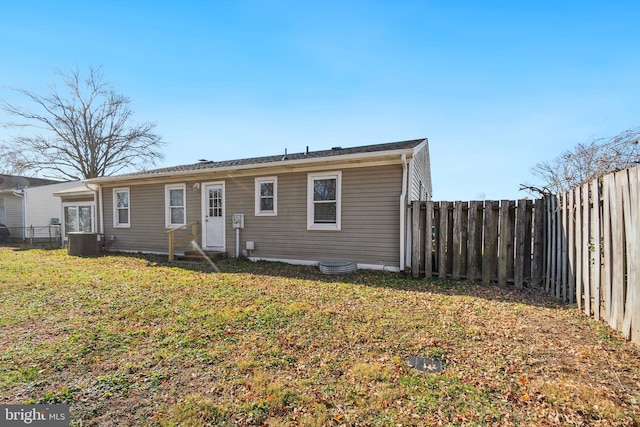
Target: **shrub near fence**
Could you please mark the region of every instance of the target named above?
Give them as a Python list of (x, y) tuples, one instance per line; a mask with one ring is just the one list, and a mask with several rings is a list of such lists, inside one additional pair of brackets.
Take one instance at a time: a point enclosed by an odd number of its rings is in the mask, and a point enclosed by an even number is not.
[(512, 282), (519, 289), (526, 284), (541, 285), (543, 276), (545, 207), (543, 200), (518, 200), (455, 202), (414, 202), (412, 206), (412, 272), (415, 277), (422, 275), (444, 278), (479, 280), (487, 284), (494, 282), (502, 286)]

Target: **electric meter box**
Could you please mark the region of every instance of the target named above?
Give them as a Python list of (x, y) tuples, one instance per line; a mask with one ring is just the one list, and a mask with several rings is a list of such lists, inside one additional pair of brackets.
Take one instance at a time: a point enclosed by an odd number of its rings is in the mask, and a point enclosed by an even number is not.
[(243, 229), (244, 227), (244, 214), (233, 214), (232, 217), (232, 227), (235, 229)]

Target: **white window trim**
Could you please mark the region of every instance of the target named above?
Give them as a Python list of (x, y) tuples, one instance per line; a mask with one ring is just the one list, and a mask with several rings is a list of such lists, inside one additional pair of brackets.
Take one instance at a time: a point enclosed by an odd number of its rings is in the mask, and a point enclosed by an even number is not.
[(62, 215), (60, 223), (61, 227), (61, 232), (64, 240), (68, 240), (66, 227), (65, 208), (72, 207), (85, 207), (89, 206), (91, 209), (91, 232), (96, 232), (96, 223), (95, 219), (96, 217), (95, 206), (95, 202), (83, 201), (77, 202), (66, 202), (62, 203)]
[[(277, 176), (272, 176), (270, 177), (260, 177), (255, 178), (255, 216), (277, 216), (277, 202), (278, 198), (277, 181)], [(273, 183), (274, 188), (273, 193), (273, 211), (261, 211), (261, 198), (260, 185), (263, 183)]]
[[(119, 188), (113, 188), (113, 228), (131, 228), (131, 193), (129, 187), (121, 187)], [(117, 201), (117, 192), (127, 192), (128, 194), (128, 222), (126, 223), (119, 223), (119, 219)]]
[[(186, 224), (187, 218), (187, 200), (186, 202), (187, 195), (186, 188), (186, 184), (166, 184), (165, 187), (165, 218), (166, 228), (170, 229), (173, 228), (182, 226)], [(171, 215), (169, 202), (170, 202), (169, 194), (170, 190), (174, 190), (177, 189), (181, 189), (183, 192), (183, 199), (184, 219), (183, 223), (171, 223)]]
[[(341, 171), (331, 171), (333, 172), (310, 173), (307, 176), (307, 230), (324, 230), (341, 231), (341, 199), (342, 175)], [(336, 179), (336, 224), (326, 224), (324, 223), (318, 224), (314, 222), (314, 203), (313, 199), (314, 191), (314, 179)]]

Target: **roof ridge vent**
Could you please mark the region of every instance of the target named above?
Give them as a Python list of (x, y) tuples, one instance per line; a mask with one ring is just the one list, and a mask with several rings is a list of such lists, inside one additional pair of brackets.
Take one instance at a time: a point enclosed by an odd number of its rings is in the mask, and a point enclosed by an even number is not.
[(342, 147), (340, 146), (335, 146), (334, 148), (333, 146), (331, 150), (334, 151), (338, 151), (342, 150)]

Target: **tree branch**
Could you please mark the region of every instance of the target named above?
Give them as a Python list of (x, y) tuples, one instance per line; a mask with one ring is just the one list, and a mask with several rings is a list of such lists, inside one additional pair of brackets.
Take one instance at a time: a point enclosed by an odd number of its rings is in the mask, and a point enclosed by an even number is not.
[(73, 179), (98, 177), (128, 169), (135, 169), (153, 164), (164, 157), (158, 150), (164, 143), (159, 136), (153, 133), (154, 123), (131, 124), (132, 112), (129, 98), (118, 94), (104, 83), (100, 68), (89, 67), (87, 78), (83, 79), (78, 69), (65, 74), (60, 73), (64, 84), (64, 92), (51, 85), (49, 94), (42, 96), (24, 89), (14, 89), (33, 105), (30, 109), (2, 101), (2, 109), (11, 116), (18, 118), (17, 123), (3, 123), (2, 126), (26, 130), (30, 128), (41, 132), (36, 134), (15, 136), (10, 144), (0, 145), (0, 152), (14, 170), (39, 172), (44, 171), (52, 172), (54, 176)]

